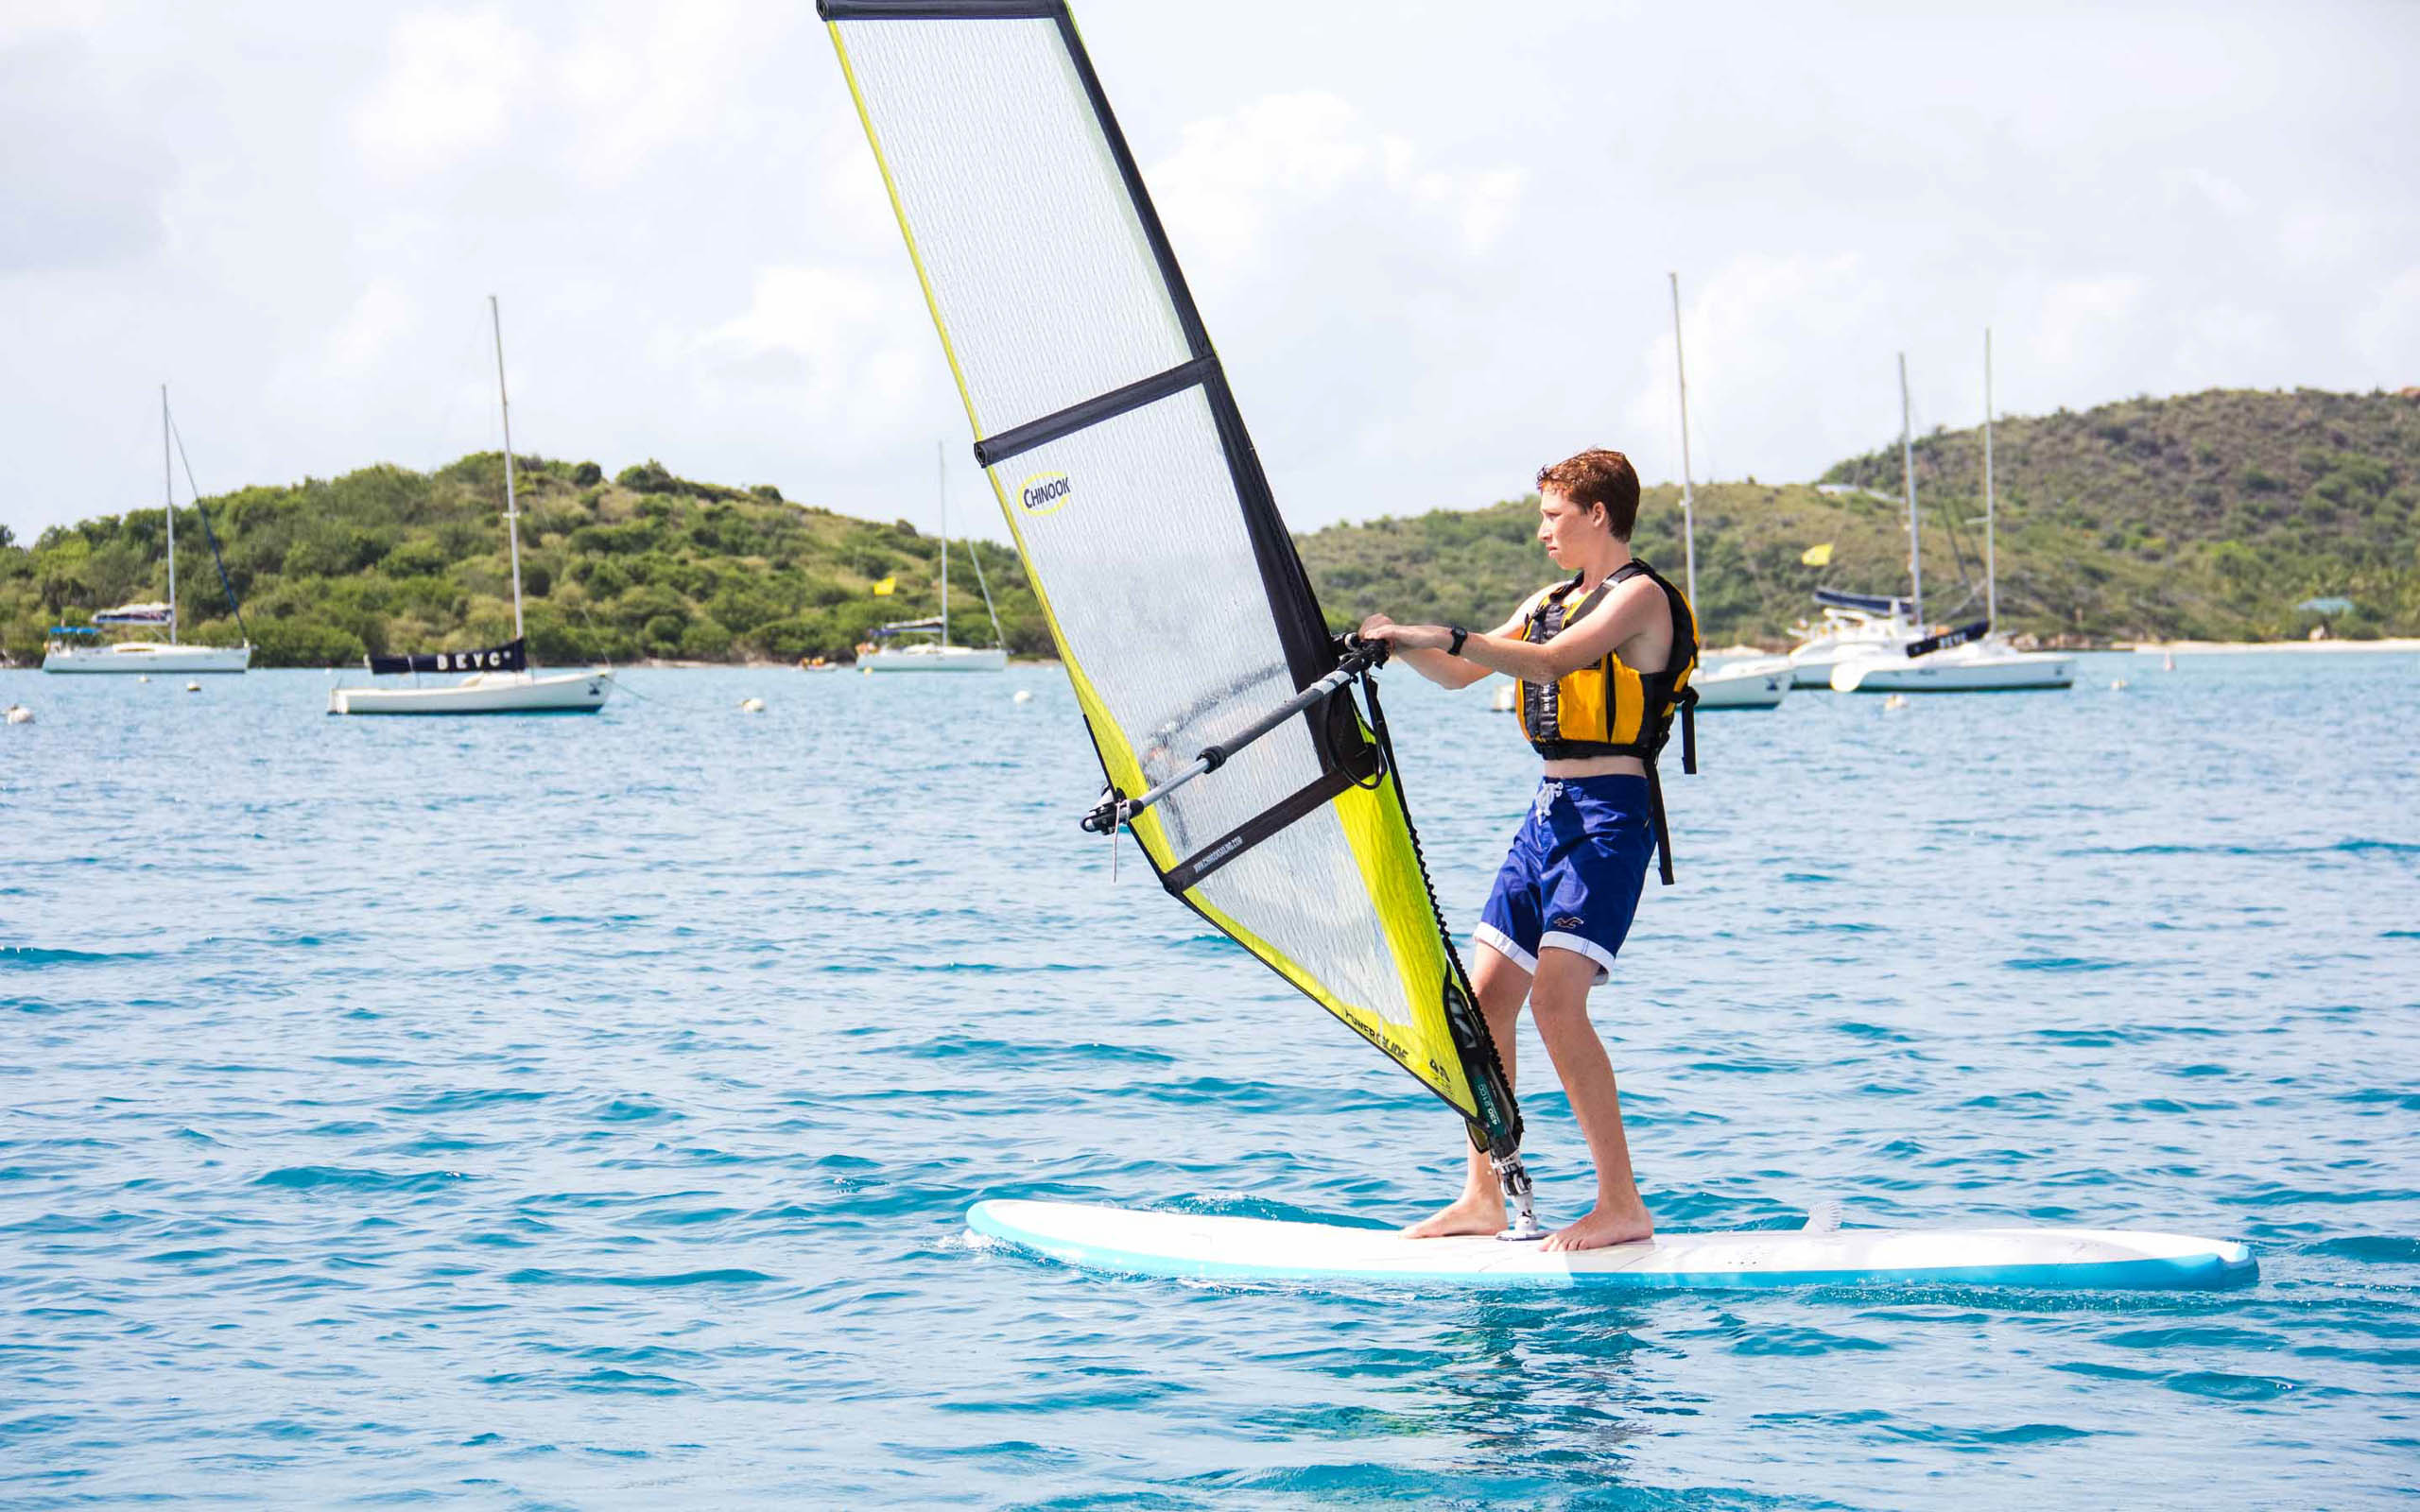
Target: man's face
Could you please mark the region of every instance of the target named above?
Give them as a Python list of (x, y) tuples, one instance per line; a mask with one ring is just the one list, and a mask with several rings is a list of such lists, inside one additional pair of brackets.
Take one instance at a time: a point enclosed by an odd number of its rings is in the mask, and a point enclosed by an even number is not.
[(1604, 533), (1600, 515), (1575, 503), (1560, 489), (1549, 485), (1541, 491), (1540, 519), (1537, 538), (1558, 566), (1568, 570), (1577, 567), (1586, 541)]

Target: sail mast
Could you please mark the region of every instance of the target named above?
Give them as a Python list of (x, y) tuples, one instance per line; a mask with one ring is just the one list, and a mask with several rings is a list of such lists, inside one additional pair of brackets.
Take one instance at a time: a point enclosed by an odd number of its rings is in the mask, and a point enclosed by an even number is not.
[(166, 540), (170, 640), (172, 644), (179, 644), (173, 492), (169, 409), (166, 386), (163, 383), (161, 389), (163, 422), (164, 496), (166, 517)]
[(1675, 342), (1676, 371), (1679, 383), (1680, 429), (1683, 456), (1683, 500), (1687, 598), (1693, 609), (1698, 603), (1695, 576), (1694, 512), (1688, 433), (1685, 368), (1682, 348), (1681, 316), (1676, 271), (1667, 274), (1670, 282)]
[(1987, 326), (1984, 335), (1984, 385), (1985, 411), (1983, 434), (1983, 477), (1986, 499), (1987, 623), (1996, 627), (1996, 519), (1993, 471), (1993, 413), (1991, 334)]
[(509, 398), (507, 393), (499, 312), (496, 297), (492, 294), (490, 300), (495, 348), (505, 455), (505, 476), (508, 499), (506, 514), (513, 586), (514, 637), (517, 641), (524, 637), (523, 595), (517, 529), (517, 499), (514, 460), (510, 430)]
[(1911, 419), (1905, 357), (1903, 352), (1898, 355), (1899, 377), (1902, 393), (1903, 426), (1902, 433), (1904, 488), (1909, 513), (1910, 557), (1914, 627), (1921, 635), (1923, 625), (1919, 523), (1912, 461)]
[(949, 541), (946, 521), (946, 440), (936, 439), (937, 494), (940, 517), (941, 545), (941, 645), (945, 649), (948, 645), (948, 566)]

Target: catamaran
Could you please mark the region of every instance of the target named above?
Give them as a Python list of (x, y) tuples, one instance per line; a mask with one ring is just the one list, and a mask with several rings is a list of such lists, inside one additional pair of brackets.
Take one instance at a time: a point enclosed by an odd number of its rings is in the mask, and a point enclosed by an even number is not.
[[(1984, 334), (1984, 376), (1983, 479), (1986, 506), (1986, 616), (1983, 621), (1909, 644), (1898, 656), (1876, 649), (1844, 658), (1832, 672), (1831, 684), (1836, 691), (1893, 693), (2012, 691), (2070, 688), (2076, 664), (2070, 655), (2020, 651), (1996, 626), (1996, 513), (1993, 471), (1993, 413), (1990, 332)], [(1911, 453), (1904, 459), (1910, 515), (1911, 572), (1918, 565)], [(1910, 446), (1904, 359), (1902, 355), (1903, 450)], [(1920, 604), (1921, 578), (1915, 586)]]
[[(329, 691), (328, 713), (348, 715), (454, 715), (512, 713), (592, 713), (602, 707), (614, 688), (612, 673), (604, 669), (545, 675), (531, 672), (527, 662), (518, 531), (517, 490), (497, 301), (490, 296), (503, 431), (508, 534), (513, 590), (514, 638), (504, 644), (474, 650), (369, 657), (367, 662), (372, 675), (414, 674), (415, 685), (402, 687), (339, 686)], [(418, 686), (419, 673), (469, 673), (457, 684)]]
[[(1760, 657), (1726, 662), (1700, 671), (1690, 681), (1698, 695), (1696, 709), (1776, 709), (1793, 686), (1792, 667), (1787, 659)], [(1683, 470), (1683, 500), (1687, 598), (1694, 613), (1698, 602), (1694, 530), (1694, 500), (1688, 433), (1687, 398), (1677, 272), (1668, 273), (1672, 301)]]
[[(1065, 5), (1058, 0), (819, 0), (974, 429), (975, 451), (1030, 578), (1102, 767), (1107, 790), (1080, 818), (1084, 831), (1138, 848), (1167, 891), (1380, 1051), (1458, 1114), (1505, 1186), (1511, 1239), (1538, 1236), (1517, 1106), (1427, 879), (1376, 684), (1383, 648), (1330, 635), (1169, 242)], [(1414, 1241), (1382, 1230), (1046, 1202), (985, 1201), (966, 1215), (975, 1234), (1086, 1265), (1169, 1275), (1487, 1285), (1772, 1285), (1783, 1280), (1926, 1280), (2056, 1284), (2210, 1285), (2243, 1280), (2251, 1262), (2242, 1246), (2158, 1235), (2038, 1230), (1686, 1235), (1570, 1254), (1480, 1236)]]
[(1874, 653), (1904, 653), (1906, 645), (1923, 637), (1913, 620), (1913, 604), (1898, 596), (1858, 594), (1818, 588), (1813, 595), (1824, 615), (1820, 622), (1801, 621), (1795, 629), (1799, 644), (1788, 654), (1794, 688), (1830, 690), (1833, 669), (1843, 661)]
[(948, 637), (949, 579), (949, 536), (947, 528), (946, 443), (937, 441), (937, 490), (940, 498), (941, 543), (941, 613), (937, 616), (879, 626), (873, 632), (878, 643), (912, 635), (936, 635), (937, 640), (881, 645), (859, 656), (858, 666), (866, 673), (923, 672), (999, 672), (1005, 668), (1008, 654), (978, 557), (970, 542), (968, 553), (975, 562), (979, 586), (994, 629), (994, 645), (987, 648), (950, 644)]
[[(94, 613), (91, 627), (54, 626), (45, 650), (43, 671), (60, 674), (241, 674), (248, 670), (251, 649), (247, 633), (244, 644), (233, 647), (182, 644), (179, 633), (175, 503), (173, 494), (174, 451), (182, 447), (171, 420), (166, 385), (161, 387), (168, 599), (127, 604)], [(189, 490), (217, 566), (232, 614), (243, 628), (241, 611), (188, 465)], [(165, 642), (146, 639), (103, 643), (99, 638), (104, 629), (165, 629)]]

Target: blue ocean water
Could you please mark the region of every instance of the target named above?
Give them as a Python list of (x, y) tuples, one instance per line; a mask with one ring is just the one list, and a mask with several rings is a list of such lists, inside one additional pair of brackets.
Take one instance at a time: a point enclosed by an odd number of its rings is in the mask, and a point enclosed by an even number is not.
[[(703, 1507), (769, 1502), (1155, 1508), (1377, 1503), (1589, 1506), (2364, 1505), (2411, 1493), (2420, 1472), (2420, 658), (2090, 658), (2076, 692), (1917, 702), (1799, 694), (1776, 713), (1706, 716), (1703, 777), (1670, 780), (1681, 885), (1655, 889), (1597, 1014), (1620, 1071), (1643, 1190), (1668, 1228), (1789, 1226), (1826, 1194), (1858, 1224), (2030, 1222), (2165, 1228), (2250, 1241), (2260, 1283), (2217, 1296), (1831, 1291), (1576, 1298), (1212, 1286), (1089, 1276), (966, 1244), (960, 1215), (977, 1197), (1046, 1195), (1394, 1224), (1443, 1199), (1460, 1166), (1460, 1129), (1420, 1089), (1160, 893), (1139, 860), (1077, 830), (1099, 776), (1056, 668), (954, 679), (641, 670), (596, 718), (432, 722), (326, 718), (319, 673), (144, 683), (0, 672), (0, 698), (35, 708), (0, 744), (0, 1503)], [(1426, 847), (1450, 919), (1466, 932), (1535, 778), (1505, 718), (1392, 671), (1383, 679)], [(1530, 1147), (1549, 1217), (1584, 1206), (1585, 1152), (1530, 1040)]]

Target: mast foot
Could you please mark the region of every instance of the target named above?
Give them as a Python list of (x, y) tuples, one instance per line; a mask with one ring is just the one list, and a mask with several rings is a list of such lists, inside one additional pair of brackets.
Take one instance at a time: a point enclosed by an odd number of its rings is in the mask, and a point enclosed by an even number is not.
[(1532, 1183), (1519, 1154), (1491, 1157), (1491, 1163), (1495, 1172), (1504, 1196), (1509, 1225), (1495, 1237), (1504, 1242), (1526, 1242), (1543, 1239), (1547, 1232), (1539, 1224), (1534, 1209)]

